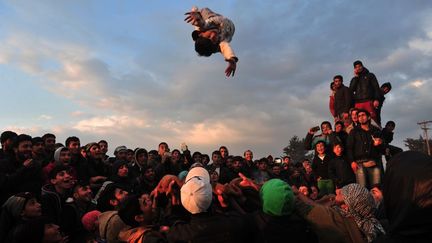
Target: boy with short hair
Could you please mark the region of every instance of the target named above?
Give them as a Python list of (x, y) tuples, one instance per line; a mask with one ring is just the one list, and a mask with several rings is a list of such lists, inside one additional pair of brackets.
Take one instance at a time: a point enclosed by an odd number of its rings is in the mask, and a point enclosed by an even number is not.
[(41, 197), (42, 211), (44, 216), (56, 223), (59, 224), (62, 211), (67, 199), (71, 194), (71, 190), (74, 186), (75, 182), (72, 177), (69, 173), (69, 167), (62, 165), (58, 165), (52, 169), (48, 175), (49, 182), (50, 183), (42, 187), (42, 193)]
[(324, 141), (320, 140), (315, 145), (315, 155), (313, 159), (312, 165), (312, 169), (314, 173), (317, 177), (317, 185), (320, 192), (320, 196), (329, 194), (334, 193), (334, 186), (333, 182), (330, 178), (328, 173), (329, 169), (328, 168), (331, 157), (326, 153), (326, 145)]
[(351, 183), (355, 183), (356, 181), (355, 176), (350, 166), (350, 164), (345, 158), (343, 155), (344, 147), (342, 143), (337, 143), (333, 145), (333, 152), (335, 155), (335, 157), (329, 161), (329, 177), (332, 179), (336, 186), (336, 188), (342, 188), (342, 187)]

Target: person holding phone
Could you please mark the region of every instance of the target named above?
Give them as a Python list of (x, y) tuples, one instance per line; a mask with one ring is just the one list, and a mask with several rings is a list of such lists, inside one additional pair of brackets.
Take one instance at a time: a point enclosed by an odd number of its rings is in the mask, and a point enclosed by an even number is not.
[[(322, 122), (320, 127), (319, 126), (313, 127), (309, 130), (306, 136), (304, 146), (306, 150), (310, 150), (314, 149), (314, 145), (319, 141), (324, 141), (326, 146), (326, 148), (331, 148), (331, 146), (335, 143), (337, 139), (335, 133), (333, 133), (331, 124), (329, 121), (326, 121)], [(317, 135), (314, 134), (321, 129), (320, 128), (321, 127), (322, 134)], [(331, 153), (331, 149), (327, 152)]]

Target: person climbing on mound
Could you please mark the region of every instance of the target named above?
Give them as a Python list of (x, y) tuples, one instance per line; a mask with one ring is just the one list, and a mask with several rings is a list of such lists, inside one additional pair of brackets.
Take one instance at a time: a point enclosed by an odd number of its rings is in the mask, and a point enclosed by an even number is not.
[(185, 21), (195, 26), (195, 30), (192, 33), (192, 38), (195, 42), (195, 50), (199, 55), (208, 57), (215, 53), (220, 52), (228, 63), (228, 67), (224, 70), (227, 77), (234, 76), (236, 69), (237, 58), (229, 43), (231, 41), (235, 31), (234, 23), (229, 19), (219, 14), (215, 13), (208, 8), (197, 9), (197, 7), (193, 7), (191, 11), (186, 13)]

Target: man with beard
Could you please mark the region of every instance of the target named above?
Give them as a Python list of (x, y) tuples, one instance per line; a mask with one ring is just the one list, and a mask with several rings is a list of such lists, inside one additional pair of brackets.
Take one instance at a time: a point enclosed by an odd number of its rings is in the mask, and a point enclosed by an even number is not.
[(356, 176), (357, 183), (370, 189), (371, 185), (380, 184), (381, 182), (381, 171), (380, 167), (381, 159), (385, 146), (381, 137), (381, 132), (375, 127), (371, 125), (371, 118), (370, 113), (366, 110), (358, 110), (358, 117), (360, 126), (353, 129), (350, 133), (347, 140), (347, 157)]
[(222, 165), (223, 161), (221, 154), (218, 149), (212, 152), (212, 163), (207, 165), (207, 170), (212, 171), (214, 171), (213, 170), (217, 172), (219, 176), (219, 182), (222, 184), (228, 183), (235, 177), (228, 168)]
[(96, 205), (92, 201), (93, 197), (90, 187), (87, 183), (77, 183), (74, 187), (72, 196), (64, 206), (61, 214), (61, 218), (60, 225), (64, 233), (69, 236), (69, 242), (84, 242), (83, 238), (81, 238), (85, 236), (85, 231), (81, 222), (81, 218), (88, 212), (96, 209)]
[(377, 121), (377, 117), (376, 110), (380, 104), (381, 92), (376, 76), (363, 66), (361, 61), (358, 60), (353, 63), (354, 69), (354, 76), (351, 81), (349, 89), (350, 89), (353, 95), (354, 104), (355, 108), (367, 110), (370, 114), (371, 118), (375, 121)]
[(241, 156), (237, 156), (231, 157), (233, 156), (228, 156), (228, 160), (231, 159), (232, 161), (230, 169), (229, 167), (230, 172), (233, 177), (232, 179), (239, 177), (238, 175), (239, 173), (243, 173), (242, 168), (243, 163), (243, 159)]
[(31, 136), (25, 134), (21, 134), (16, 137), (12, 146), (14, 155), (7, 158), (0, 162), (0, 204), (4, 203), (7, 198), (16, 193), (25, 191), (34, 193), (35, 195), (39, 195), (42, 182), (41, 173), (41, 169), (40, 165), (34, 162), (32, 158), (32, 140)]
[(33, 137), (32, 142), (32, 157), (34, 161), (35, 162), (39, 163), (42, 166), (46, 165), (46, 164), (51, 161), (46, 161), (45, 149), (45, 145), (43, 139), (40, 137)]
[(45, 146), (45, 152), (47, 160), (48, 161), (52, 161), (53, 159), (54, 154), (55, 150), (56, 138), (54, 134), (48, 133), (42, 136)]
[(108, 150), (108, 142), (106, 140), (102, 140), (98, 142), (98, 143), (100, 147), (100, 149), (103, 155), (103, 161), (106, 162), (108, 161), (109, 157), (107, 154)]
[(0, 137), (2, 148), (0, 151), (0, 160), (4, 159), (7, 157), (13, 156), (13, 151), (12, 147), (14, 139), (18, 136), (15, 132), (9, 131), (4, 131), (1, 135), (1, 139)]
[(62, 165), (58, 165), (51, 170), (49, 174), (49, 184), (43, 186), (42, 190), (41, 199), (42, 209), (43, 215), (57, 224), (59, 224), (62, 211), (63, 207), (66, 202), (66, 200), (70, 195), (70, 191), (73, 187), (75, 182), (72, 177), (69, 173), (69, 167)]

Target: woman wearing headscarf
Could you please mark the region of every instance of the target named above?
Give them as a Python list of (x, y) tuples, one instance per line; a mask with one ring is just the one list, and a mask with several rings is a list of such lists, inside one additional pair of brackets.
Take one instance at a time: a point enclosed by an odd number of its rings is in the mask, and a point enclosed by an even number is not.
[(336, 196), (334, 200), (335, 204), (331, 207), (316, 204), (299, 193), (296, 206), (297, 212), (301, 215), (311, 224), (313, 229), (317, 234), (320, 242), (357, 242), (362, 243), (371, 242), (381, 235), (386, 233), (380, 223), (375, 217), (375, 204), (372, 196), (367, 189), (359, 184), (352, 183), (345, 186), (341, 189), (336, 191)]

